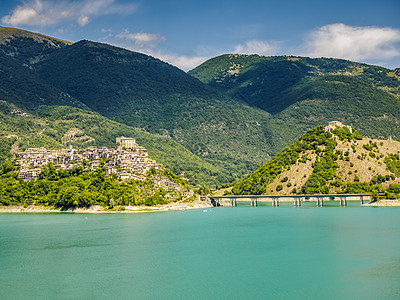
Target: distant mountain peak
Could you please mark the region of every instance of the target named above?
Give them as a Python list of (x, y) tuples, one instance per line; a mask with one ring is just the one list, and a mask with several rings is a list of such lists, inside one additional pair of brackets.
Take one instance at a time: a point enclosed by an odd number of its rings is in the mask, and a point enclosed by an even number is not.
[(51, 46), (56, 47), (58, 48), (60, 42), (66, 45), (70, 45), (73, 43), (71, 42), (51, 37), (41, 34), (28, 31), (20, 29), (8, 27), (4, 27), (0, 26), (0, 44), (5, 44), (11, 40), (13, 39), (20, 38), (30, 38), (34, 39), (34, 41), (42, 43), (44, 42), (48, 42)]
[(51, 53), (59, 49), (72, 44), (73, 43), (55, 38), (50, 37), (40, 34), (19, 29), (6, 27), (0, 27), (0, 51), (1, 51), (8, 56), (12, 57), (26, 66), (31, 66), (41, 61)]

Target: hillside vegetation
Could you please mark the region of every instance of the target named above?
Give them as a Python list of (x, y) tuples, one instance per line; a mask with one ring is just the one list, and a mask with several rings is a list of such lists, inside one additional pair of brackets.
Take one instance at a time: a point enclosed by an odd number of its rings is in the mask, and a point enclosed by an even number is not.
[[(203, 183), (222, 182), (240, 178), (269, 158), (270, 153), (263, 150), (269, 145), (262, 129), (269, 114), (231, 98), (208, 86), (177, 68), (149, 56), (104, 44), (87, 41), (81, 41), (71, 45), (56, 41), (48, 43), (32, 34), (30, 38), (25, 31), (19, 36), (14, 30), (14, 38), (7, 39), (0, 49), (4, 59), (4, 72), (8, 74), (10, 69), (14, 71), (7, 82), (0, 83), (0, 98), (19, 107), (34, 115), (38, 113), (37, 108), (44, 105), (50, 106), (59, 105), (76, 107), (90, 111), (95, 111), (108, 118), (131, 127), (141, 128), (145, 131), (175, 141), (197, 156), (209, 170), (209, 175), (203, 176)], [(176, 161), (177, 153), (165, 149), (162, 163)], [(191, 162), (184, 164), (174, 165), (172, 169), (178, 169), (194, 176), (192, 168), (186, 168)], [(22, 51), (25, 55), (19, 55), (19, 47), (32, 49), (32, 51)], [(38, 57), (38, 49), (43, 49), (43, 54), (39, 60), (33, 58)], [(150, 152), (155, 143), (148, 147)], [(106, 143), (113, 142), (114, 137)]]
[(369, 193), (377, 194), (385, 192), (391, 197), (400, 193), (400, 142), (389, 140), (377, 140), (364, 137), (357, 131), (352, 132), (346, 127), (338, 127), (328, 130), (321, 125), (307, 132), (297, 141), (277, 155), (271, 160), (244, 178), (235, 183), (231, 193), (236, 194), (267, 194), (286, 195), (290, 194)]
[(265, 122), (264, 132), (268, 138), (271, 153), (278, 153), (286, 146), (293, 142), (305, 131), (333, 120), (338, 120), (345, 124), (349, 124), (367, 136), (378, 138), (400, 138), (400, 81), (396, 71), (383, 68), (344, 60), (327, 58), (313, 59), (309, 58), (281, 56), (277, 57), (265, 57), (254, 55), (224, 55), (209, 60), (188, 73), (204, 82), (243, 102), (271, 113), (272, 117)]
[[(268, 144), (261, 126), (270, 115), (266, 112), (249, 106), (230, 98), (195, 79), (177, 68), (149, 56), (104, 44), (82, 41), (58, 51), (53, 55), (36, 66), (42, 80), (66, 92), (92, 109), (111, 119), (131, 126), (143, 128), (150, 132), (168, 136), (213, 165), (224, 168), (231, 177), (238, 178), (268, 158), (268, 153), (261, 151)], [(53, 74), (50, 78), (47, 74)]]
[(105, 44), (83, 40), (74, 44), (50, 37), (12, 28), (0, 27), (0, 99), (5, 105), (0, 106), (2, 132), (0, 136), (0, 159), (11, 155), (10, 150), (29, 141), (31, 145), (58, 147), (71, 143), (78, 147), (94, 144), (100, 146), (111, 146), (120, 133), (135, 138), (146, 147), (155, 159), (178, 173), (183, 172), (192, 183), (213, 185), (236, 180), (246, 175), (296, 140), (305, 131), (336, 119), (357, 128), (364, 135), (374, 138), (400, 138), (400, 85), (398, 71), (342, 60), (325, 58), (315, 59), (296, 57), (265, 57), (254, 55), (223, 55), (210, 60), (188, 73), (150, 56)]
[(93, 145), (99, 147), (115, 147), (115, 136), (128, 136), (135, 137), (139, 144), (147, 148), (150, 156), (178, 174), (184, 173), (191, 184), (214, 184), (229, 179), (225, 174), (224, 170), (219, 169), (206, 162), (166, 136), (151, 134), (141, 129), (135, 128), (112, 121), (96, 113), (76, 108), (65, 106), (42, 106), (38, 107), (35, 114), (30, 114), (7, 102), (0, 100), (0, 165), (6, 159), (11, 157), (11, 152), (22, 151), (31, 147), (45, 147), (49, 149), (60, 149), (72, 144), (76, 148), (84, 148)]
[(6, 162), (0, 170), (0, 206), (4, 206), (17, 205), (26, 207), (32, 205), (41, 205), (52, 207), (65, 209), (77, 207), (89, 207), (93, 205), (100, 205), (114, 210), (117, 206), (140, 205), (145, 205), (149, 206), (159, 204), (165, 204), (170, 202), (182, 200), (184, 196), (184, 192), (188, 192), (188, 196), (194, 194), (190, 190), (178, 176), (168, 176), (176, 181), (180, 188), (179, 190), (171, 189), (165, 189), (156, 184), (154, 180), (157, 176), (171, 175), (168, 170), (162, 170), (153, 172), (149, 171), (145, 180), (134, 180), (122, 181), (117, 179), (117, 176), (106, 176), (106, 168), (101, 166), (94, 171), (87, 170), (80, 164), (68, 170), (56, 170), (52, 164), (43, 167), (38, 180), (30, 181), (24, 181), (18, 177), (18, 172), (13, 172), (15, 168), (12, 163)]

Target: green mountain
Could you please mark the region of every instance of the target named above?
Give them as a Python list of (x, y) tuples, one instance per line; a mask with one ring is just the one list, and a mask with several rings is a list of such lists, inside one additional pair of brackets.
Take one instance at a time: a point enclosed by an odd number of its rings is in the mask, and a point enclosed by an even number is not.
[(73, 43), (40, 34), (14, 28), (2, 27), (0, 25), (0, 50), (2, 52), (27, 66), (32, 66), (45, 58), (57, 50)]
[(14, 105), (2, 100), (0, 104), (0, 163), (11, 156), (11, 151), (23, 151), (30, 147), (45, 147), (49, 149), (60, 149), (69, 145), (79, 148), (91, 146), (106, 147), (115, 147), (115, 136), (131, 136), (136, 138), (139, 144), (147, 148), (150, 156), (171, 169), (177, 174), (184, 172), (185, 176), (193, 184), (214, 184), (226, 180), (225, 173), (192, 153), (182, 146), (167, 137), (155, 134), (151, 134), (143, 130), (112, 121), (98, 114), (77, 108), (65, 106), (41, 106), (32, 114), (20, 109)]
[(23, 150), (29, 147), (61, 148), (71, 144), (77, 147), (86, 147), (91, 145), (112, 147), (115, 143), (115, 137), (123, 135), (135, 137), (139, 143), (147, 148), (151, 156), (178, 174), (183, 172), (192, 184), (213, 184), (230, 179), (226, 175), (226, 170), (218, 168), (208, 163), (168, 137), (157, 134), (151, 134), (144, 130), (114, 122), (93, 111), (87, 106), (67, 93), (50, 84), (45, 83), (38, 75), (37, 68), (39, 62), (47, 58), (56, 51), (72, 44), (41, 35), (15, 29), (0, 27), (0, 72), (1, 76), (0, 87), (0, 165), (7, 158), (11, 157), (11, 151)]
[(268, 153), (260, 150), (268, 146), (261, 127), (270, 114), (226, 96), (175, 67), (149, 56), (104, 44), (85, 41), (81, 41), (58, 51), (53, 55), (39, 63), (36, 67), (39, 75), (43, 81), (64, 91), (99, 113), (113, 120), (132, 126), (143, 128), (152, 133), (162, 134), (171, 138), (215, 166), (225, 169), (231, 178), (236, 178), (268, 159)]
[(319, 126), (305, 133), (294, 143), (285, 149), (259, 168), (234, 184), (231, 193), (244, 195), (251, 194), (273, 194), (277, 195), (300, 194), (372, 193), (376, 194), (386, 192), (386, 196), (395, 199), (400, 192), (400, 160), (398, 154), (400, 150), (400, 142), (392, 140), (377, 140), (364, 137), (358, 132), (346, 126), (331, 124), (327, 127)]
[(264, 132), (269, 138), (270, 151), (277, 154), (281, 149), (297, 139), (304, 131), (335, 119), (359, 129), (365, 135), (373, 137), (387, 137), (391, 136), (396, 139), (400, 139), (400, 129), (398, 125), (400, 121), (400, 84), (398, 70), (390, 70), (380, 67), (343, 60), (326, 58), (316, 59), (284, 56), (276, 57), (265, 57), (254, 55), (224, 55), (209, 60), (188, 73), (238, 100), (271, 113), (272, 117), (265, 123)]
[[(370, 137), (389, 137), (400, 139), (399, 71), (336, 59), (315, 59), (296, 57), (263, 57), (255, 55), (224, 55), (210, 60), (188, 73), (152, 57), (105, 44), (86, 41), (71, 43), (34, 33), (11, 28), (0, 27), (0, 100), (4, 100), (0, 112), (3, 117), (1, 138), (5, 145), (0, 152), (10, 155), (9, 148), (16, 143), (9, 140), (15, 127), (22, 144), (32, 143), (38, 139), (46, 145), (65, 145), (72, 131), (85, 138), (73, 140), (77, 147), (92, 144), (108, 146), (113, 145), (116, 132), (130, 132), (123, 135), (134, 137), (145, 146), (153, 157), (178, 173), (183, 172), (194, 182), (213, 184), (236, 180), (247, 174), (294, 141), (305, 131), (334, 119), (351, 125)], [(53, 130), (47, 135), (47, 127)], [(168, 146), (159, 140), (168, 141)]]
[[(182, 162), (187, 156), (178, 151), (166, 149), (162, 156), (156, 142), (145, 144), (150, 153), (158, 149), (159, 154), (153, 157), (168, 167), (192, 176), (195, 182), (218, 183), (239, 178), (269, 158), (269, 153), (262, 150), (268, 146), (261, 127), (270, 114), (261, 110), (250, 107), (211, 88), (177, 68), (149, 56), (108, 45), (86, 41), (71, 44), (56, 40), (49, 40), (40, 35), (23, 31), (12, 30), (13, 34), (9, 34), (10, 29), (0, 27), (0, 37), (5, 31), (8, 38), (3, 38), (0, 50), (2, 66), (1, 70), (9, 79), (0, 83), (0, 98), (8, 103), (16, 105), (18, 109), (46, 122), (57, 121), (54, 117), (63, 118), (55, 106), (68, 106), (86, 110), (78, 113), (83, 115), (96, 112), (121, 124), (126, 124), (131, 130), (138, 128), (169, 141), (182, 144), (197, 162), (194, 167), (192, 161)], [(107, 143), (101, 136), (100, 130), (94, 136), (87, 133), (88, 127), (83, 134), (108, 144), (114, 143), (114, 136), (108, 135)], [(197, 180), (195, 175), (198, 170), (203, 180)], [(57, 135), (58, 140), (63, 136), (64, 132)], [(27, 47), (33, 51), (26, 51)]]
[(0, 72), (1, 76), (0, 87), (0, 98), (17, 105), (29, 109), (34, 109), (41, 105), (67, 105), (83, 108), (87, 107), (66, 93), (56, 88), (41, 81), (34, 70), (34, 66), (40, 61), (44, 59), (56, 51), (71, 44), (70, 43), (46, 36), (12, 28), (0, 27)]

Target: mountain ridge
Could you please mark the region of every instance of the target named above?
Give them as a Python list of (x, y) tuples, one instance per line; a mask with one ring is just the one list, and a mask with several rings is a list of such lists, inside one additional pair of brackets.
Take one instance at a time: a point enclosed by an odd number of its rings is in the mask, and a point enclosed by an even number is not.
[[(256, 55), (224, 55), (213, 58), (188, 73), (211, 86), (215, 87), (233, 97), (246, 103), (263, 109), (272, 114), (271, 118), (266, 121), (264, 132), (269, 135), (271, 153), (277, 153), (291, 142), (295, 141), (302, 133), (321, 124), (325, 124), (332, 120), (338, 120), (359, 129), (366, 136), (387, 138), (391, 136), (395, 139), (400, 138), (400, 131), (397, 125), (400, 121), (400, 81), (394, 71), (380, 67), (339, 59), (324, 58), (320, 59), (289, 56), (264, 57)], [(286, 71), (290, 67), (298, 69), (294, 76)], [(288, 67), (280, 70), (275, 65), (283, 65)]]
[[(267, 142), (259, 126), (269, 115), (268, 113), (252, 108), (213, 89), (179, 69), (149, 56), (104, 44), (85, 41), (81, 41), (58, 51), (50, 57), (37, 65), (37, 72), (42, 81), (68, 93), (92, 109), (113, 120), (131, 126), (143, 128), (152, 133), (165, 134), (208, 162), (227, 169), (239, 176), (269, 157), (268, 153), (262, 153), (258, 150), (265, 147)], [(239, 133), (251, 142), (243, 142), (236, 137)], [(49, 72), (54, 76), (48, 77)], [(241, 150), (248, 153), (243, 155)]]
[(33, 65), (41, 61), (56, 50), (72, 44), (74, 43), (44, 35), (39, 33), (35, 33), (24, 30), (13, 28), (0, 26), (0, 51), (13, 58), (21, 62), (26, 66), (32, 68)]
[[(269, 114), (248, 107), (218, 92), (177, 68), (149, 56), (104, 44), (87, 41), (81, 41), (74, 44), (52, 49), (44, 55), (40, 61), (32, 61), (28, 50), (25, 56), (11, 56), (4, 53), (4, 48), (0, 48), (3, 64), (12, 64), (12, 68), (5, 66), (1, 69), (11, 79), (7, 82), (0, 82), (0, 98), (17, 106), (19, 110), (26, 112), (40, 119), (52, 118), (54, 113), (62, 118), (57, 112), (57, 105), (67, 105), (86, 110), (91, 114), (98, 111), (105, 116), (130, 126), (136, 127), (179, 143), (200, 160), (205, 167), (202, 182), (214, 184), (238, 178), (267, 159), (270, 155), (260, 150), (266, 144), (259, 126)], [(160, 161), (175, 171), (188, 173), (195, 177), (195, 170), (202, 168), (200, 163), (196, 167), (189, 162), (184, 164), (181, 158), (167, 151), (163, 154), (158, 150)], [(15, 38), (13, 46), (25, 49), (28, 44), (34, 50), (31, 54), (36, 57), (38, 48), (33, 38), (22, 39)], [(154, 143), (147, 147), (150, 154), (158, 146)], [(48, 106), (44, 115), (41, 106)], [(7, 74), (9, 69), (13, 69), (14, 75)], [(115, 137), (108, 136), (110, 144)], [(37, 91), (31, 96), (26, 97), (32, 91)], [(99, 133), (94, 138), (98, 141)], [(248, 137), (242, 141), (243, 135)], [(57, 134), (58, 139), (63, 135)]]
[[(58, 123), (64, 123), (58, 111), (78, 109), (72, 114), (82, 122), (84, 114), (95, 115), (99, 114), (123, 127), (140, 128), (152, 135), (161, 136), (179, 144), (199, 159), (197, 167), (186, 165), (175, 156), (175, 170), (188, 172), (194, 174), (202, 162), (207, 168), (203, 173), (205, 177), (210, 176), (210, 182), (217, 183), (236, 180), (247, 174), (268, 160), (298, 138), (303, 132), (334, 119), (353, 126), (367, 136), (400, 139), (400, 86), (397, 71), (338, 59), (315, 59), (290, 56), (263, 57), (256, 55), (224, 55), (211, 59), (188, 73), (150, 56), (105, 44), (84, 40), (73, 44), (55, 40), (50, 43), (38, 42), (24, 31), (19, 38), (15, 28), (12, 43), (0, 44), (0, 71), (7, 80), (0, 82), (0, 99), (15, 104), (21, 111), (31, 114), (36, 118)], [(161, 155), (173, 166), (174, 154), (167, 151)], [(104, 141), (96, 131), (96, 141), (101, 140), (108, 144), (115, 140), (109, 136)], [(81, 129), (87, 136), (90, 130), (81, 123)], [(56, 139), (61, 138), (62, 134), (57, 132)], [(58, 110), (57, 105), (62, 105), (64, 109)], [(147, 149), (156, 148), (155, 143)]]

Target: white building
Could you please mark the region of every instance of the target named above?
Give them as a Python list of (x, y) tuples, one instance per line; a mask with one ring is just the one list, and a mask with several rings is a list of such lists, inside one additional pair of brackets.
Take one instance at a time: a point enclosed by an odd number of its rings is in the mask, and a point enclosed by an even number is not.
[(120, 145), (122, 147), (124, 147), (128, 149), (133, 149), (139, 146), (136, 144), (136, 140), (133, 138), (129, 138), (121, 136), (116, 138), (116, 143)]

